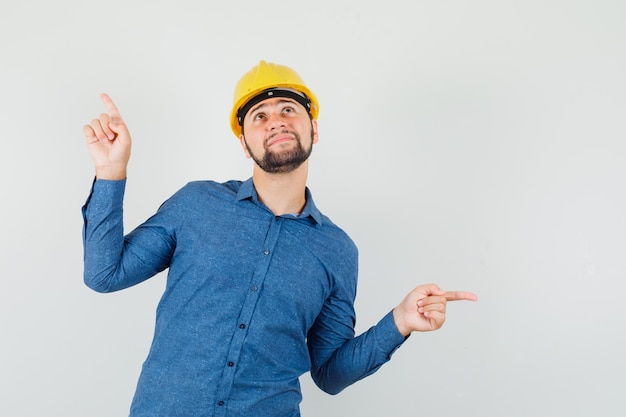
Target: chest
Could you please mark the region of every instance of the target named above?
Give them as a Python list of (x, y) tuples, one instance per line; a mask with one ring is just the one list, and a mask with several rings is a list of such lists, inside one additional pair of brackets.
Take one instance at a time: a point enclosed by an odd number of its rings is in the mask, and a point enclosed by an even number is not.
[(263, 309), (265, 317), (299, 317), (296, 323), (304, 332), (311, 326), (332, 290), (333, 278), (326, 265), (334, 263), (328, 257), (327, 250), (312, 238), (315, 232), (310, 226), (299, 224), (297, 220), (278, 217), (261, 217), (231, 216), (226, 211), (199, 217), (186, 223), (185, 227), (177, 231), (175, 252), (170, 266), (167, 289), (171, 296), (184, 299), (187, 304), (218, 306), (225, 317), (237, 316), (243, 307), (253, 299), (256, 308)]

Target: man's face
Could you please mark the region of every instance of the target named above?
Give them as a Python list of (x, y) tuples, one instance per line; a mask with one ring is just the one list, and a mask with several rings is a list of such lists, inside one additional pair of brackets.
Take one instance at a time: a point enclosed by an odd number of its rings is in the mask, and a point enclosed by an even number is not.
[(317, 132), (317, 121), (311, 119), (306, 109), (294, 100), (289, 98), (277, 97), (264, 100), (251, 108), (244, 118), (243, 132), (240, 139), (247, 156), (253, 159), (262, 170), (269, 173), (287, 173), (294, 170), (307, 160), (312, 151), (312, 145), (318, 141)]

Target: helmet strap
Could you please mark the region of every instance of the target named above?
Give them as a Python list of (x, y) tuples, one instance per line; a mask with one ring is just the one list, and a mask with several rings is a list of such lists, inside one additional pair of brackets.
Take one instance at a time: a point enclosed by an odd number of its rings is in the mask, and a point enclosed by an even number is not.
[(238, 110), (237, 115), (238, 124), (243, 127), (243, 121), (246, 115), (252, 107), (264, 100), (271, 98), (278, 97), (290, 98), (300, 103), (310, 114), (311, 106), (311, 100), (303, 93), (301, 94), (292, 90), (277, 88), (272, 88), (263, 91), (249, 100), (249, 101)]

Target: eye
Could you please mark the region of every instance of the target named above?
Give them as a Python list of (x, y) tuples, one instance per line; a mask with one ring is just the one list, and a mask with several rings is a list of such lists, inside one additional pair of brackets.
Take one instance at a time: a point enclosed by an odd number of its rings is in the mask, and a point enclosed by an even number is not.
[(255, 121), (259, 121), (265, 119), (266, 115), (264, 113), (260, 112), (259, 112), (255, 114), (254, 113), (252, 119)]
[(283, 108), (282, 112), (286, 114), (293, 113), (295, 112), (295, 110), (293, 106), (287, 106)]

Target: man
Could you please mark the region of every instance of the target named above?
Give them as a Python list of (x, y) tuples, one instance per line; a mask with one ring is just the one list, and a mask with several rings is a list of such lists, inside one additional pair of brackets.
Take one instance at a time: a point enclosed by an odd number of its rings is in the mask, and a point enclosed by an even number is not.
[(96, 180), (84, 209), (85, 284), (97, 291), (108, 292), (130, 287), (168, 268), (167, 286), (158, 306), (154, 339), (140, 376), (131, 408), (131, 416), (298, 416), (301, 396), (298, 378), (308, 370), (319, 387), (332, 395), (379, 369), (412, 332), (439, 329), (445, 320), (446, 301), (477, 299), (471, 292), (445, 292), (433, 284), (418, 286), (398, 305), (369, 330), (355, 338), (355, 314), (353, 306), (357, 281), (357, 248), (346, 233), (318, 210), (306, 185), (309, 156), (318, 139), (318, 100), (293, 69), (262, 61), (238, 81), (230, 124), (247, 157), (254, 159), (253, 176), (246, 181), (213, 182), (205, 181), (191, 182), (168, 199), (151, 218), (124, 237), (123, 233), (122, 204), (131, 145), (131, 136), (115, 104), (106, 94), (101, 97), (108, 111), (82, 129), (96, 169)]

